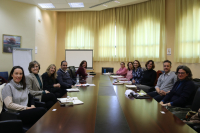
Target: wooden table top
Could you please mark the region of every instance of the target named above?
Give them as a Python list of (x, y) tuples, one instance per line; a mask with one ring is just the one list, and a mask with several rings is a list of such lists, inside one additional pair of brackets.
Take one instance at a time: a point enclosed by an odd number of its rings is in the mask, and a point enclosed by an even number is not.
[[(152, 133), (197, 133), (186, 124), (185, 124), (178, 118), (159, 104), (158, 102), (153, 99), (130, 99), (126, 97), (124, 93), (126, 89), (125, 85), (112, 85), (113, 79), (108, 76), (98, 74), (93, 77), (86, 78), (89, 84), (94, 84), (97, 86), (85, 87), (80, 87), (80, 92), (69, 92), (62, 97), (70, 96), (73, 97), (78, 97), (85, 104), (63, 107), (62, 108), (58, 102), (36, 123), (29, 129), (27, 133), (91, 133), (112, 133), (110, 132), (119, 133), (147, 133), (145, 132)], [(159, 111), (164, 111), (165, 113), (164, 115)], [(53, 109), (57, 109), (56, 111), (52, 111)]]

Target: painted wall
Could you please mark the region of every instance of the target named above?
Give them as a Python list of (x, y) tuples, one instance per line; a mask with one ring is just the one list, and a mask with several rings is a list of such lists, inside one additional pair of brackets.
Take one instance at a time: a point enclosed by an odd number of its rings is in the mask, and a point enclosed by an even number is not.
[[(36, 17), (35, 21), (36, 25), (35, 32), (36, 30), (35, 39), (35, 45), (37, 48), (37, 54), (35, 54), (35, 60), (36, 60), (40, 63), (41, 67), (40, 72), (38, 73), (42, 74), (46, 71), (47, 67), (51, 64), (55, 64), (56, 62), (56, 58), (57, 40), (57, 12), (53, 11), (42, 10), (37, 7), (36, 8)], [(41, 19), (41, 21), (38, 20)]]
[[(38, 7), (34, 5), (17, 2), (15, 2), (11, 0), (0, 0), (0, 14), (1, 18), (0, 25), (0, 36), (3, 34), (17, 35), (22, 36), (22, 43), (21, 48), (29, 48), (33, 49), (33, 60), (37, 60), (40, 63), (41, 67), (40, 74), (44, 73), (45, 72), (48, 65), (57, 63), (56, 62), (57, 36), (57, 12), (51, 11), (42, 10), (38, 8)], [(10, 72), (11, 68), (13, 67), (12, 58), (12, 54), (8, 53), (2, 53), (2, 37), (0, 37), (0, 43), (1, 41), (0, 52), (0, 71), (6, 71)], [(36, 46), (38, 50), (36, 55), (35, 52), (35, 46)], [(39, 17), (41, 20), (41, 22), (38, 21)]]
[[(13, 0), (0, 0), (0, 71), (6, 71), (10, 72), (10, 71), (13, 66), (12, 57), (12, 53), (3, 53), (2, 47), (3, 43), (2, 36), (3, 34), (18, 35), (22, 37), (21, 49), (22, 48), (29, 48), (33, 49), (35, 46), (35, 17), (36, 7), (32, 5), (28, 4), (21, 3), (12, 1)], [(33, 53), (33, 55), (33, 60), (35, 57)]]

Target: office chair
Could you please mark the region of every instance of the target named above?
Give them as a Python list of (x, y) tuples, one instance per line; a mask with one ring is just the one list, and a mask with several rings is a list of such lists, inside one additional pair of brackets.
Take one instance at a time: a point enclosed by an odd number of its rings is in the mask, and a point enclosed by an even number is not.
[(72, 78), (76, 78), (76, 71), (74, 66), (69, 66), (68, 68), (71, 70)]
[(8, 72), (0, 72), (0, 76), (4, 78), (4, 79), (8, 81)]
[(113, 73), (114, 69), (115, 68), (107, 67), (102, 67), (102, 73), (109, 73), (107, 72)]

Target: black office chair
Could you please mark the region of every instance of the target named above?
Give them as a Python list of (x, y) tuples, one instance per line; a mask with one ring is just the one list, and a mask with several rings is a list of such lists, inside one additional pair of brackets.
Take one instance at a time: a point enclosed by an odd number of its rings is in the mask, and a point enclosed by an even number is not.
[(70, 66), (68, 67), (70, 71), (71, 69), (72, 78), (76, 78), (76, 71), (74, 66)]
[[(106, 73), (104, 72), (108, 73), (108, 72), (113, 73), (114, 72), (114, 68), (108, 67), (102, 67), (102, 73)], [(105, 70), (106, 71), (104, 71), (104, 70)]]
[[(1, 112), (0, 117), (0, 130), (3, 131), (10, 133), (12, 132), (19, 133), (24, 133), (28, 131), (32, 125), (26, 124), (28, 125), (22, 125), (22, 121), (20, 119), (20, 114), (16, 112), (9, 112), (5, 111), (4, 107), (5, 105), (3, 104), (2, 114)], [(35, 106), (38, 107), (43, 107), (45, 108), (46, 106), (44, 102), (41, 102), (35, 101)], [(8, 129), (7, 129), (8, 127), (13, 127)]]

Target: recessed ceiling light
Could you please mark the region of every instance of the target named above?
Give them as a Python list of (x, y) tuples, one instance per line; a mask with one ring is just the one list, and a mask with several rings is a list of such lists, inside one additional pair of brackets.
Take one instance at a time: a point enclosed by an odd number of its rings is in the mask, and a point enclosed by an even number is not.
[(119, 1), (115, 1), (113, 2), (120, 3)]
[(108, 6), (104, 4), (103, 6), (107, 7)]
[(79, 7), (84, 7), (84, 4), (82, 3), (67, 3), (71, 6), (70, 7), (74, 8)]
[(55, 6), (51, 3), (38, 3), (38, 5), (42, 8), (55, 8)]

